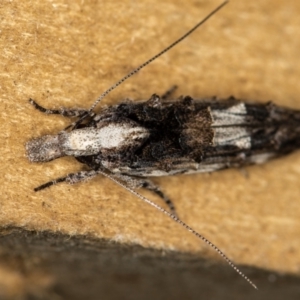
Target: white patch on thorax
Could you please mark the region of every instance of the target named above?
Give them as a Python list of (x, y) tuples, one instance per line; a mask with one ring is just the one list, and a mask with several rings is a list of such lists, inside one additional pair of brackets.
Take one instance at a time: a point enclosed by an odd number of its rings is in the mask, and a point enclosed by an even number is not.
[(80, 129), (77, 129), (68, 133), (65, 133), (63, 146), (64, 146), (66, 156), (67, 155), (73, 155), (77, 156), (84, 155), (91, 155), (99, 153), (101, 150), (118, 149), (128, 146), (134, 145), (149, 136), (148, 130), (142, 127), (126, 123), (112, 123), (107, 125), (100, 128), (92, 128), (88, 127)]
[(214, 130), (214, 146), (225, 146), (227, 145), (236, 146), (242, 149), (249, 149), (251, 146), (251, 137), (246, 127), (240, 126), (238, 125), (246, 125), (246, 118), (247, 111), (244, 103), (239, 103), (233, 106), (226, 109), (215, 110), (215, 109), (211, 111), (211, 115), (213, 120), (212, 126)]
[(96, 130), (97, 132), (97, 140), (98, 138), (101, 145), (101, 147), (107, 149), (123, 147), (125, 143), (130, 143), (130, 140), (135, 140), (144, 138), (148, 134), (148, 130), (142, 127), (137, 127), (139, 126), (134, 127), (126, 123), (127, 124), (109, 124), (109, 125)]

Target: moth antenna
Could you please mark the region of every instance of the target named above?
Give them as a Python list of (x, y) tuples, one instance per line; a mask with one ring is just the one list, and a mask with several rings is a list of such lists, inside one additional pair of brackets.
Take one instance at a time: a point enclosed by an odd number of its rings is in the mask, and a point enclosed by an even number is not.
[(125, 76), (109, 88), (102, 94), (100, 95), (89, 109), (87, 114), (83, 116), (78, 120), (66, 128), (73, 127), (80, 123), (84, 119), (90, 115), (90, 114), (95, 108), (101, 100), (105, 97), (113, 90), (136, 73), (149, 64), (168, 51), (187, 37), (211, 17), (215, 14), (224, 6), (230, 1), (226, 0), (220, 5), (216, 8), (203, 19), (198, 23), (191, 29), (178, 39), (163, 50), (148, 60), (132, 71)]
[(113, 85), (102, 94), (94, 103), (90, 108), (89, 111), (90, 113), (97, 106), (99, 102), (113, 90), (122, 83), (136, 73), (156, 59), (168, 51), (183, 40), (193, 32), (224, 6), (228, 3), (228, 1), (224, 1), (223, 3), (216, 8), (203, 19), (181, 37), (167, 47), (163, 50), (148, 60), (132, 71), (125, 76), (120, 80)]
[(219, 248), (202, 235), (200, 234), (191, 227), (185, 223), (180, 219), (163, 208), (150, 200), (129, 187), (117, 179), (108, 174), (103, 171), (99, 170), (96, 171), (96, 172), (103, 175), (111, 180), (131, 193), (145, 202), (154, 207), (158, 210), (165, 214), (173, 220), (178, 223), (182, 226), (187, 230), (203, 241), (216, 251), (236, 272), (250, 284), (253, 288), (258, 289), (256, 285), (241, 271), (238, 268)]

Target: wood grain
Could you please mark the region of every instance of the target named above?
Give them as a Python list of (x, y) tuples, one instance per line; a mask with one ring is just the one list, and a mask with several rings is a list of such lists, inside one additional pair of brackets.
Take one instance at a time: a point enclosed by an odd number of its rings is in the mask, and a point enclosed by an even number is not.
[[(32, 108), (27, 101), (30, 97), (47, 107), (89, 107), (100, 94), (117, 80), (166, 46), (185, 32), (218, 5), (220, 1), (144, 1), (137, 3), (130, 1), (84, 1), (80, 0), (14, 1), (5, 0), (0, 2), (1, 27), (0, 46), (1, 128), (0, 132), (1, 146), (0, 227), (12, 226), (31, 230), (55, 232), (70, 235), (83, 235), (151, 248), (177, 251), (220, 260), (211, 250), (170, 220), (106, 179), (100, 177), (83, 184), (72, 186), (62, 184), (38, 193), (33, 193), (33, 188), (49, 180), (82, 169), (81, 165), (69, 157), (44, 164), (30, 164), (25, 157), (24, 144), (31, 138), (50, 133), (56, 133), (70, 123), (60, 116), (45, 116)], [(271, 100), (278, 104), (300, 109), (300, 61), (299, 57), (300, 41), (300, 2), (289, 0), (244, 1), (232, 0), (224, 9), (184, 42), (122, 85), (103, 101), (103, 106), (127, 99), (147, 99), (154, 93), (162, 94), (174, 84), (179, 86), (176, 96), (189, 95), (198, 98), (212, 96), (226, 97), (232, 95), (239, 98), (265, 102)], [(228, 170), (213, 174), (161, 178), (156, 181), (173, 200), (182, 219), (217, 245), (236, 263), (274, 271), (299, 275), (300, 265), (300, 153), (296, 153), (262, 166), (250, 167), (244, 170)], [(159, 200), (145, 192), (149, 198)]]

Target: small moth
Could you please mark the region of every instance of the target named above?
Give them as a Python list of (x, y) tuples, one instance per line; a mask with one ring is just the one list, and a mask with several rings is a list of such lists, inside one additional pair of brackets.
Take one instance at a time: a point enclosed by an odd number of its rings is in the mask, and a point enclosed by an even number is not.
[[(208, 244), (216, 251), (245, 279), (255, 288), (254, 283), (241, 272), (225, 255), (221, 250), (178, 218), (172, 201), (154, 184), (148, 178), (154, 176), (164, 176), (205, 172), (211, 172), (227, 168), (263, 163), (268, 160), (292, 152), (300, 147), (300, 111), (280, 107), (271, 103), (262, 104), (239, 101), (233, 98), (221, 100), (215, 98), (198, 100), (188, 96), (172, 101), (167, 100), (167, 95), (160, 97), (154, 94), (148, 101), (138, 102), (128, 101), (103, 109), (98, 113), (94, 112), (94, 107), (111, 91), (142, 68), (173, 47), (189, 35), (227, 3), (225, 1), (188, 32), (168, 47), (127, 75), (102, 94), (89, 109), (45, 109), (30, 98), (30, 103), (41, 112), (48, 114), (59, 114), (66, 117), (74, 117), (78, 120), (57, 134), (39, 137), (29, 141), (26, 145), (28, 159), (32, 162), (46, 162), (64, 156), (70, 156), (89, 167), (90, 171), (83, 171), (53, 180), (34, 189), (38, 191), (61, 182), (75, 183), (89, 179), (99, 174), (106, 176), (141, 199), (164, 213)], [(137, 188), (145, 188), (159, 195), (169, 207), (169, 212), (138, 193)]]

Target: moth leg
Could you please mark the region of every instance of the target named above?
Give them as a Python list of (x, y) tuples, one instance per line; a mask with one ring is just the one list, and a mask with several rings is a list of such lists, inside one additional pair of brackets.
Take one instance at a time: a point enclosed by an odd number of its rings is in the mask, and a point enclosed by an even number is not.
[(71, 173), (69, 174), (64, 177), (57, 178), (53, 180), (34, 188), (34, 191), (39, 191), (62, 182), (68, 182), (69, 184), (73, 184), (88, 180), (94, 177), (99, 174), (96, 171), (92, 170), (90, 171), (81, 171), (77, 173)]
[(134, 189), (144, 188), (154, 193), (160, 197), (167, 205), (169, 207), (170, 211), (173, 215), (177, 216), (175, 207), (172, 201), (162, 192), (160, 188), (151, 181), (146, 179), (133, 177), (120, 174), (110, 174), (111, 176), (123, 181), (131, 188)]
[(165, 92), (161, 97), (162, 100), (166, 100), (170, 98), (170, 97), (175, 91), (178, 87), (179, 86), (173, 85), (170, 89)]
[(169, 208), (171, 213), (176, 216), (177, 216), (176, 210), (174, 205), (172, 201), (165, 195), (163, 191), (162, 192), (158, 186), (157, 186), (152, 182), (148, 180), (143, 180), (143, 185), (142, 187), (151, 191), (156, 194), (166, 203)]
[(89, 113), (88, 110), (82, 109), (71, 109), (67, 108), (53, 109), (48, 109), (41, 106), (36, 102), (32, 99), (29, 99), (29, 103), (34, 106), (34, 108), (38, 110), (43, 113), (48, 114), (57, 114), (61, 115), (65, 117), (81, 117), (84, 115)]

